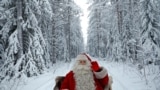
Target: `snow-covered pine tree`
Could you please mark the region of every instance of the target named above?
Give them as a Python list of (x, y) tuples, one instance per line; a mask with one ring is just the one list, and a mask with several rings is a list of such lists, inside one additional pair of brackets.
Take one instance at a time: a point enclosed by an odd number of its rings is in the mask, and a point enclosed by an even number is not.
[[(72, 60), (68, 58), (73, 57), (75, 57), (71, 55), (74, 55), (82, 51), (83, 49), (82, 45), (83, 44), (79, 45), (80, 44), (82, 40), (82, 36), (81, 36), (79, 22), (80, 22), (79, 17), (79, 13), (80, 13), (79, 9), (76, 9), (77, 7), (73, 1), (71, 0), (62, 0), (64, 1), (54, 0), (56, 1), (52, 1), (52, 8), (54, 16), (53, 15), (54, 27), (54, 31), (55, 33), (53, 35), (54, 39), (54, 43), (55, 49), (54, 47), (55, 52), (56, 60), (63, 60), (68, 61)], [(79, 34), (80, 36), (81, 37), (74, 37)], [(75, 49), (79, 49), (78, 51), (76, 50), (71, 50), (75, 48)], [(76, 23), (73, 22), (77, 21), (76, 22)], [(70, 55), (72, 56), (69, 56)]]
[(13, 31), (15, 30), (16, 26), (14, 25), (15, 23), (15, 18), (13, 18), (15, 14), (14, 12), (15, 8), (15, 3), (14, 5), (12, 0), (1, 0), (0, 3), (0, 43), (1, 49), (0, 53), (1, 57), (0, 55), (1, 59), (0, 60), (1, 60), (1, 64), (0, 66), (2, 66), (2, 64), (3, 64), (5, 60), (5, 55), (4, 57), (5, 50), (8, 46), (8, 38)]
[(140, 1), (138, 0), (134, 0), (136, 1), (129, 0), (128, 3), (128, 7), (126, 17), (125, 22), (126, 20), (125, 24), (126, 28), (125, 27), (126, 31), (129, 31), (127, 35), (128, 35), (127, 38), (128, 36), (127, 45), (127, 59), (134, 63), (136, 63), (140, 62), (140, 60), (144, 59), (142, 58), (143, 56), (143, 48), (141, 44), (140, 43), (140, 21), (139, 23), (140, 17), (139, 17), (141, 9), (140, 6)]
[(115, 2), (112, 0), (110, 2), (106, 2), (104, 5), (104, 9), (102, 11), (102, 15), (103, 19), (102, 20), (102, 24), (105, 30), (105, 32), (103, 36), (105, 36), (102, 38), (104, 38), (103, 40), (105, 41), (106, 55), (105, 57), (107, 57), (107, 60), (113, 60), (117, 61), (120, 56), (119, 51), (118, 53), (119, 44), (120, 46), (119, 35), (118, 26), (117, 17), (116, 6), (116, 2)]
[(0, 67), (3, 65), (5, 57), (4, 59), (4, 53), (5, 51), (4, 50), (3, 43), (4, 42), (0, 41)]
[[(40, 2), (39, 0), (38, 6), (40, 6), (40, 10), (41, 12), (39, 16), (39, 18), (37, 18), (38, 22), (39, 22), (38, 25), (41, 29), (45, 42), (47, 46), (47, 52), (50, 52), (45, 54), (50, 54), (50, 55), (46, 55), (48, 56), (46, 57), (52, 61), (54, 61), (49, 57), (52, 55), (50, 53), (53, 51), (51, 51), (52, 49), (50, 48), (54, 47), (50, 44), (50, 41), (52, 37), (52, 24), (53, 26), (52, 22), (52, 18), (53, 14), (52, 10), (51, 5), (49, 2), (49, 0), (41, 0)], [(48, 64), (50, 62), (48, 59)]]
[(52, 38), (53, 36), (52, 41), (53, 41), (52, 44), (53, 48), (52, 49), (53, 52), (51, 58), (54, 58), (54, 62), (58, 61), (58, 60), (62, 61), (60, 60), (64, 60), (69, 56), (66, 56), (67, 49), (66, 44), (65, 32), (64, 28), (65, 30), (64, 25), (67, 23), (64, 21), (66, 17), (65, 18), (64, 12), (66, 7), (65, 2), (66, 1), (53, 0), (55, 1), (51, 1), (53, 14), (53, 28), (52, 32), (53, 34)]
[(70, 26), (70, 32), (71, 30), (70, 35), (70, 58), (75, 58), (77, 55), (78, 54), (81, 52), (84, 52), (84, 43), (81, 27), (80, 20), (80, 16), (82, 12), (81, 11), (80, 7), (73, 2), (75, 1), (71, 1), (70, 5), (71, 9), (71, 13), (70, 16), (71, 14), (70, 23), (71, 21)]
[(159, 38), (160, 36), (160, 30), (159, 32), (160, 26), (160, 21), (159, 23), (160, 17), (159, 19), (160, 15), (160, 13), (159, 15), (160, 10), (158, 9), (160, 5), (160, 4), (159, 0), (151, 1), (153, 0), (144, 0), (141, 2), (141, 6), (142, 10), (140, 16), (141, 14), (141, 43), (144, 48), (145, 51), (144, 52), (145, 62), (149, 61), (153, 61), (157, 60), (160, 56), (160, 42), (159, 44), (160, 38)]
[(5, 24), (6, 20), (5, 16), (6, 17), (5, 11), (4, 8), (0, 3), (0, 68), (4, 62), (4, 51), (5, 53), (4, 49), (5, 51), (5, 46), (6, 42), (5, 39), (2, 38), (2, 29)]
[(89, 15), (89, 23), (88, 34), (89, 32), (87, 46), (88, 47), (88, 51), (92, 56), (99, 57), (105, 57), (107, 52), (106, 53), (107, 49), (106, 51), (107, 48), (106, 46), (107, 44), (107, 40), (105, 36), (108, 33), (106, 29), (103, 21), (103, 17), (102, 17), (104, 13), (102, 13), (103, 10), (106, 6), (106, 4), (108, 0), (103, 0), (95, 1), (93, 0), (91, 5), (89, 8), (90, 12), (91, 11)]
[[(28, 33), (28, 37), (29, 41), (28, 39), (29, 42), (27, 42), (29, 46), (28, 45), (28, 50), (26, 51), (29, 51), (25, 53), (27, 59), (28, 58), (32, 60), (32, 59), (34, 60), (29, 63), (32, 65), (27, 65), (32, 69), (30, 69), (28, 70), (27, 75), (29, 77), (35, 75), (41, 74), (44, 70), (47, 67), (45, 66), (49, 67), (50, 60), (48, 55), (49, 55), (47, 50), (47, 46), (42, 34), (41, 29), (38, 25), (38, 24), (42, 22), (38, 22), (37, 17), (36, 18), (35, 14), (40, 14), (41, 12), (39, 7), (38, 9), (38, 3), (40, 3), (40, 1), (32, 0), (34, 1), (28, 1), (26, 0), (24, 3), (25, 8), (24, 11), (24, 15), (22, 15), (26, 18), (24, 18), (24, 22), (22, 26), (23, 26), (23, 31), (26, 31)], [(36, 9), (34, 8), (35, 6), (36, 8)], [(31, 66), (32, 66), (34, 67), (32, 68)], [(27, 57), (28, 56), (30, 57)], [(32, 71), (29, 71), (30, 70)]]
[(52, 13), (52, 19), (51, 17), (52, 21), (52, 25), (51, 23), (52, 27), (51, 26), (52, 30), (49, 30), (49, 34), (48, 38), (49, 36), (48, 43), (51, 47), (48, 48), (50, 48), (49, 52), (51, 61), (52, 63), (56, 63), (57, 58), (56, 57), (56, 44), (55, 46), (56, 38), (55, 34), (56, 35), (55, 33), (56, 29), (55, 30), (56, 26), (55, 28), (56, 20), (57, 16), (58, 17), (60, 11), (58, 11), (59, 9), (58, 10), (59, 6), (59, 0), (49, 0), (49, 1), (51, 5), (52, 11), (53, 15)]
[(71, 47), (70, 48), (71, 50), (70, 55), (71, 53), (71, 58), (75, 58), (80, 52), (84, 52), (84, 40), (83, 40), (81, 28), (80, 23), (79, 16), (77, 15), (76, 17), (76, 15), (72, 17), (71, 22), (71, 32), (72, 30), (71, 35)]
[(128, 0), (124, 0), (122, 4), (121, 2), (122, 5), (120, 5), (123, 10), (122, 11), (122, 16), (123, 20), (122, 25), (123, 30), (121, 34), (121, 38), (122, 38), (121, 40), (122, 50), (121, 54), (124, 61), (132, 61), (134, 63), (138, 61), (139, 61), (140, 58), (137, 58), (143, 55), (143, 51), (142, 47), (139, 42), (140, 38), (140, 22), (138, 20), (141, 18), (139, 17), (140, 11), (140, 6), (139, 1), (135, 0), (137, 1)]
[[(39, 10), (38, 10), (33, 7), (38, 7), (36, 6), (38, 2), (38, 1), (35, 0), (31, 1), (25, 0), (21, 3), (23, 6), (22, 10), (21, 24), (19, 28), (16, 27), (18, 27), (18, 23), (16, 23), (16, 20), (20, 18), (18, 17), (17, 16), (17, 4), (11, 0), (11, 1), (6, 2), (6, 0), (2, 0), (1, 3), (2, 7), (6, 9), (6, 21), (4, 25), (1, 30), (2, 39), (7, 41), (6, 42), (5, 55), (5, 62), (3, 66), (1, 67), (0, 71), (0, 79), (2, 83), (7, 80), (7, 81), (14, 80), (18, 78), (29, 77), (43, 73), (44, 70), (48, 64), (47, 61), (47, 50), (45, 42), (43, 38), (42, 32), (38, 26), (38, 22), (36, 17), (35, 16), (34, 12), (35, 13), (37, 14)], [(25, 37), (21, 38), (23, 47), (22, 55), (19, 57), (18, 56), (18, 52), (21, 47), (19, 46), (21, 45), (19, 41), (18, 36), (19, 32), (17, 31), (20, 29), (22, 30), (22, 35)]]

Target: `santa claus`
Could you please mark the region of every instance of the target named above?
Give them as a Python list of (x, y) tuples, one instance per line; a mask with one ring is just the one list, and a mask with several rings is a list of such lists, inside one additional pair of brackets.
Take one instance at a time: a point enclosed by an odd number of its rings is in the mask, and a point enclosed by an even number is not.
[(74, 65), (72, 70), (66, 75), (61, 85), (60, 90), (111, 90), (111, 88), (109, 86), (110, 81), (109, 78), (107, 71), (104, 67), (100, 67), (96, 61), (91, 61), (91, 58), (86, 54), (81, 54), (76, 57), (76, 61)]

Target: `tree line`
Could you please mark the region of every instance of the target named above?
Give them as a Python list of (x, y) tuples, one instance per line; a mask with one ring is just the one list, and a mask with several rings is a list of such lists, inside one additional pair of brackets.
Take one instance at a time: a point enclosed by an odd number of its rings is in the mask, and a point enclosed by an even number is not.
[(80, 16), (82, 12), (80, 8), (75, 3), (73, 0), (1, 0), (0, 3), (0, 50), (1, 48), (0, 55), (0, 81), (12, 80), (18, 78), (25, 77), (29, 77), (36, 76), (43, 73), (46, 69), (51, 67), (55, 63), (59, 61), (69, 62), (74, 57), (80, 52), (84, 51), (84, 47), (81, 28), (80, 23)]
[(89, 17), (88, 37), (87, 46), (87, 50), (92, 56), (105, 58), (105, 57), (109, 59), (109, 60), (120, 61), (129, 61), (133, 63), (143, 63), (143, 61), (154, 61), (159, 60), (160, 56), (160, 21), (160, 1), (158, 0), (89, 0), (87, 1), (91, 3), (89, 7), (90, 12)]
[[(73, 0), (0, 0), (0, 81), (2, 82), (8, 80), (24, 77), (30, 77), (38, 75), (43, 73), (46, 69), (51, 67), (55, 63), (59, 61), (70, 62), (72, 58), (76, 57), (77, 54), (84, 51), (84, 43), (81, 28), (80, 21), (81, 9), (77, 6)], [(89, 17), (88, 37), (86, 50), (91, 56), (95, 57), (106, 58), (106, 60), (121, 61), (128, 61), (134, 63), (138, 63), (142, 64), (149, 61), (153, 62), (159, 60), (160, 56), (160, 2), (159, 0), (87, 0), (90, 5), (88, 9), (90, 12), (88, 17)]]

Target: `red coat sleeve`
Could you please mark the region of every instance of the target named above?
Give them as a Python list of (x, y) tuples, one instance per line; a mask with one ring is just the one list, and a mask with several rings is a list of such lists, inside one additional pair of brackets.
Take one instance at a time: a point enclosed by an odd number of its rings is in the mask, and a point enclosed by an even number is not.
[(60, 90), (69, 90), (70, 86), (69, 83), (70, 85), (69, 81), (70, 83), (70, 77), (71, 79), (72, 72), (69, 72), (65, 77), (61, 85)]
[(94, 72), (96, 79), (98, 79), (101, 85), (104, 87), (107, 85), (108, 85), (109, 80), (108, 73), (106, 69), (102, 67), (102, 70), (99, 72)]

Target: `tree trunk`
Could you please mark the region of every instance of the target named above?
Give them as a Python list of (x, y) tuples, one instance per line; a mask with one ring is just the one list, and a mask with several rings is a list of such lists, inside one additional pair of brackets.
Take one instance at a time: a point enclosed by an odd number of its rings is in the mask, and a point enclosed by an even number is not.
[(122, 11), (120, 5), (119, 0), (117, 0), (116, 4), (117, 2), (116, 10), (117, 8), (117, 15), (118, 25), (118, 29), (120, 36), (122, 32)]
[(19, 45), (18, 58), (20, 58), (22, 56), (23, 52), (23, 47), (22, 42), (23, 44), (22, 37), (22, 30), (21, 26), (22, 18), (22, 1), (21, 0), (17, 0), (17, 4), (16, 2), (17, 8), (17, 25), (18, 35)]
[[(68, 33), (65, 33), (67, 37), (66, 40), (67, 46), (67, 50), (66, 55), (67, 53), (66, 57), (67, 55), (66, 60), (66, 62), (70, 61), (71, 59), (70, 55), (71, 57), (70, 53), (71, 55), (70, 49), (71, 45), (69, 44), (71, 43), (70, 38), (71, 40), (70, 35), (71, 35), (70, 32), (71, 34), (71, 29), (70, 25), (71, 21), (70, 18), (71, 20), (71, 7), (69, 5), (67, 11), (68, 9), (68, 11), (67, 15), (68, 13), (67, 17), (68, 15), (67, 20), (67, 24), (66, 28), (67, 26), (66, 32)], [(70, 1), (71, 0), (68, 0), (68, 6), (70, 2)]]
[(55, 34), (55, 21), (53, 20), (54, 23), (52, 28), (51, 33), (52, 35), (49, 36), (51, 37), (50, 40), (51, 45), (50, 48), (51, 46), (50, 54), (50, 58), (52, 62), (52, 63), (56, 63), (57, 58), (56, 57), (56, 43), (55, 45), (56, 41), (55, 37), (56, 39)]

